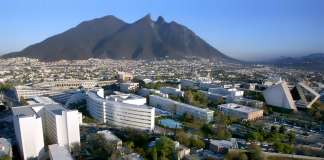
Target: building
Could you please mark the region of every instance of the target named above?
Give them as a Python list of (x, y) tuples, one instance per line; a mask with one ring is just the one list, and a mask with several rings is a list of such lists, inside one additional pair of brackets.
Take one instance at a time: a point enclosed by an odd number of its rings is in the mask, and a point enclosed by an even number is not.
[(302, 108), (311, 108), (312, 105), (320, 98), (320, 94), (318, 93), (313, 89), (308, 86), (304, 83), (300, 82), (301, 83), (298, 83), (292, 91), (291, 91), (293, 99), (294, 99), (297, 107)]
[(29, 86), (16, 86), (15, 88), (16, 94), (19, 99), (22, 97), (23, 98), (28, 98), (38, 96), (51, 95), (60, 93), (63, 92), (58, 90), (54, 90), (43, 88), (36, 88)]
[(168, 94), (170, 96), (182, 97), (184, 96), (184, 92), (182, 91), (181, 90), (181, 86), (180, 84), (178, 88), (168, 87), (162, 87), (160, 90), (160, 92), (164, 94)]
[(230, 141), (226, 140), (210, 140), (209, 150), (214, 151), (212, 152), (223, 153), (227, 153), (230, 149), (234, 149), (238, 148), (238, 145), (235, 139), (233, 138), (232, 137)]
[(67, 148), (60, 146), (57, 144), (51, 144), (53, 145), (49, 145), (49, 156), (50, 160), (73, 160), (73, 158), (69, 151), (68, 152)]
[(208, 94), (213, 94), (218, 95), (224, 98), (228, 98), (241, 97), (244, 95), (244, 91), (237, 90), (236, 88), (230, 88), (228, 89), (220, 87), (218, 88), (209, 88), (208, 90)]
[(263, 117), (263, 110), (249, 107), (241, 105), (240, 105), (233, 103), (229, 103), (225, 104), (219, 105), (219, 110), (225, 114), (226, 115), (238, 118), (245, 120), (254, 120)]
[(85, 80), (76, 80), (68, 79), (70, 80), (66, 80), (46, 82), (30, 85), (24, 85), (16, 86), (15, 88), (17, 97), (19, 98), (24, 97), (22, 98), (27, 98), (35, 96), (52, 96), (64, 94), (69, 94), (69, 90), (73, 92), (78, 90), (75, 89), (83, 88), (88, 89), (93, 88), (97, 86), (101, 86), (111, 84), (117, 81), (105, 81)]
[(65, 91), (60, 93), (54, 94), (53, 94), (50, 96), (49, 97), (54, 100), (54, 101), (64, 105), (68, 105), (67, 106), (72, 103), (76, 103), (82, 101), (86, 96), (84, 91), (82, 90), (68, 90), (70, 91)]
[(152, 94), (159, 95), (159, 96), (168, 97), (168, 95), (166, 94), (161, 93), (160, 90), (152, 89), (145, 88), (141, 88), (137, 93), (139, 95), (143, 97), (146, 97)]
[(0, 159), (5, 156), (12, 157), (12, 148), (11, 144), (9, 140), (4, 138), (0, 138)]
[(122, 147), (122, 140), (118, 138), (118, 137), (108, 130), (104, 130), (102, 131), (98, 131), (97, 134), (99, 134), (103, 136), (110, 144), (114, 144), (116, 147), (116, 149), (121, 149)]
[(319, 95), (321, 95), (320, 98), (321, 103), (324, 103), (324, 92), (323, 92)]
[(180, 83), (182, 88), (187, 89), (194, 88), (198, 88), (199, 83), (194, 80), (182, 79), (181, 79)]
[(44, 156), (44, 137), (42, 123), (42, 119), (32, 107), (14, 107), (12, 108), (13, 116), (13, 120), (16, 138), (20, 153), (22, 159), (26, 160), (32, 158), (36, 158), (40, 156)]
[(69, 110), (65, 109), (62, 105), (56, 103), (45, 97), (35, 97), (34, 101), (30, 100), (26, 101), (31, 104), (27, 106), (15, 107), (12, 108), (15, 133), (20, 152), (23, 159), (35, 158), (44, 156), (44, 146), (50, 144), (57, 144), (61, 146), (65, 147), (71, 151), (73, 151), (74, 147), (78, 147), (80, 144), (80, 131), (79, 127), (81, 116), (83, 115), (76, 110)]
[(214, 111), (207, 109), (197, 107), (187, 104), (178, 102), (171, 99), (166, 98), (154, 95), (150, 95), (149, 98), (149, 105), (150, 105), (157, 108), (170, 112), (179, 116), (181, 116), (186, 113), (190, 114), (194, 117), (198, 119), (205, 120), (203, 121), (209, 122), (213, 120), (213, 115)]
[(242, 97), (237, 97), (233, 99), (226, 99), (226, 103), (234, 103), (242, 105), (251, 107), (256, 108), (262, 108), (264, 106), (264, 102), (256, 100), (254, 100)]
[(139, 83), (135, 83), (129, 82), (127, 83), (120, 83), (120, 91), (126, 93), (132, 93), (136, 92), (139, 87)]
[(154, 128), (155, 108), (145, 105), (146, 101), (146, 98), (131, 94), (127, 94), (113, 95), (104, 97), (103, 89), (100, 89), (97, 93), (90, 90), (87, 94), (87, 109), (93, 118), (102, 123), (107, 123), (119, 127), (129, 127), (144, 130), (153, 130)]
[(263, 95), (267, 104), (272, 106), (279, 107), (292, 110), (297, 110), (295, 103), (286, 82), (282, 81), (275, 85), (273, 85), (269, 87), (265, 90), (263, 91)]
[(132, 73), (124, 72), (118, 72), (117, 76), (117, 80), (120, 82), (125, 82), (132, 81), (133, 77), (133, 74)]

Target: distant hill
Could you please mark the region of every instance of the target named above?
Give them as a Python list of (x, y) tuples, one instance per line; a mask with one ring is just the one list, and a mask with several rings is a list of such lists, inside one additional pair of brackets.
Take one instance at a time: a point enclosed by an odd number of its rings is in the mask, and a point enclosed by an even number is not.
[(315, 53), (304, 56), (298, 57), (283, 57), (273, 60), (266, 62), (268, 64), (277, 65), (275, 66), (282, 67), (287, 67), (292, 68), (309, 70), (314, 71), (319, 71), (324, 72), (324, 53)]
[(84, 22), (60, 34), (51, 37), (39, 43), (34, 44), (26, 48), (19, 52), (10, 53), (3, 56), (1, 58), (18, 57), (25, 56), (23, 57), (37, 58), (43, 61), (54, 61), (64, 59), (73, 60), (93, 58), (132, 59), (148, 59), (169, 57), (170, 58), (183, 58), (187, 56), (193, 56), (218, 59), (228, 61), (236, 61), (222, 53), (207, 43), (186, 27), (176, 22), (167, 22), (160, 16), (157, 21), (153, 21), (149, 14), (141, 19), (131, 24), (125, 22), (113, 16), (108, 16)]

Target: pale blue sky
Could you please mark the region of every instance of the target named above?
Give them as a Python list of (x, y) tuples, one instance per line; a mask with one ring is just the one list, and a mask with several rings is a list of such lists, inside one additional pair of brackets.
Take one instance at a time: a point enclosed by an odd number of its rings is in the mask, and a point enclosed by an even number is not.
[(160, 15), (164, 16), (167, 21), (176, 21), (188, 27), (216, 48), (226, 54), (235, 58), (244, 59), (259, 59), (271, 57), (282, 56), (298, 55), (316, 52), (324, 52), (324, 0), (0, 0), (0, 54), (20, 50), (31, 44), (41, 41), (48, 37), (64, 31), (79, 24), (82, 21), (104, 16), (109, 15), (114, 15), (127, 22), (132, 22), (150, 13), (155, 20)]

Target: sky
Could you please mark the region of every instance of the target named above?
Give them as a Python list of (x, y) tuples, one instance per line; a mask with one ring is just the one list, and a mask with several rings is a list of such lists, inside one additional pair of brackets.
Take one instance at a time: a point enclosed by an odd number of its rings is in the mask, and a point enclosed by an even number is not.
[(154, 20), (159, 16), (163, 16), (167, 21), (176, 21), (186, 26), (192, 30), (198, 35), (223, 53), (232, 57), (244, 60), (261, 60), (283, 56), (298, 56), (313, 53), (324, 53), (324, 0), (0, 0), (0, 54), (17, 51), (75, 26), (81, 22), (108, 15), (113, 15), (129, 23), (133, 22), (150, 13)]

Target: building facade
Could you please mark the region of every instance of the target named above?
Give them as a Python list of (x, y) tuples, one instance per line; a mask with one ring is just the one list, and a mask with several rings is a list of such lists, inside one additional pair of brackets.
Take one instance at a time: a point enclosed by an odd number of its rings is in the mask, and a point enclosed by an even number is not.
[(150, 95), (149, 98), (149, 105), (160, 109), (163, 110), (176, 114), (177, 116), (181, 116), (186, 113), (190, 114), (195, 118), (200, 119), (206, 122), (209, 122), (213, 120), (213, 115), (214, 111), (207, 109), (197, 107), (187, 104), (178, 102), (171, 99), (166, 98), (154, 95)]
[(219, 110), (224, 113), (224, 114), (229, 116), (238, 118), (249, 121), (251, 120), (255, 120), (259, 118), (263, 117), (263, 110), (249, 107), (241, 105), (240, 105), (233, 103), (229, 103), (225, 104), (219, 105)]
[(58, 145), (66, 148), (71, 151), (76, 147), (80, 145), (80, 131), (79, 127), (80, 123), (80, 118), (83, 116), (76, 110), (68, 110), (59, 104), (49, 101), (44, 101), (47, 99), (41, 98), (37, 99), (41, 99), (43, 103), (34, 103), (31, 105), (19, 107), (14, 107), (12, 108), (15, 133), (22, 159), (36, 158), (42, 157), (44, 152), (44, 146), (51, 144), (58, 144)]
[(117, 127), (127, 127), (144, 130), (153, 130), (154, 128), (155, 108), (144, 105), (146, 99), (142, 97), (137, 96), (130, 94), (111, 96), (104, 98), (96, 93), (91, 91), (87, 93), (87, 109), (93, 118), (102, 123), (107, 123), (113, 125)]

